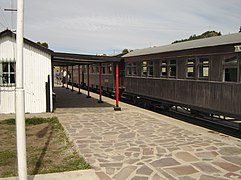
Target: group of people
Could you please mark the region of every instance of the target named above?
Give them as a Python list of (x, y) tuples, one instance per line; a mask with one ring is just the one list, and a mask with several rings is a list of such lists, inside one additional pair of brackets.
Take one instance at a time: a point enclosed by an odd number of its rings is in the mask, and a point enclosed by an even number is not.
[(57, 70), (55, 76), (56, 76), (56, 80), (57, 86), (59, 83), (60, 85), (62, 81), (63, 84), (67, 83), (67, 79), (69, 83), (70, 81), (71, 83), (71, 74), (64, 69), (63, 70), (62, 69), (60, 73), (59, 70)]

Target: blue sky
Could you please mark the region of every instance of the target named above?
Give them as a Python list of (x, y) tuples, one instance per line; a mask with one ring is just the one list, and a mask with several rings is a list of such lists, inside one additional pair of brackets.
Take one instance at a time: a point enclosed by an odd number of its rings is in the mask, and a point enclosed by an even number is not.
[[(178, 39), (183, 39), (195, 34), (200, 34), (206, 31), (211, 30), (219, 31), (223, 34), (234, 33), (238, 32), (241, 25), (241, 0), (235, 0), (224, 1), (216, 0), (200, 0), (198, 1), (188, 0), (95, 0), (81, 1), (77, 0), (25, 0), (25, 17), (24, 36), (33, 41), (48, 42), (50, 50), (86, 54), (115, 54), (120, 52), (125, 48), (132, 49), (136, 49), (169, 44)], [(6, 12), (2, 10), (11, 7), (16, 8), (16, 0), (0, 0), (0, 30), (16, 28), (16, 12)]]

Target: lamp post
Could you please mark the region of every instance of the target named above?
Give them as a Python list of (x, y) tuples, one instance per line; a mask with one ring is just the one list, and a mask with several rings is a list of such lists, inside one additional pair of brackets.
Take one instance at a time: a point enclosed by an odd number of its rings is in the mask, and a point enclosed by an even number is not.
[(24, 0), (18, 0), (17, 3), (17, 34), (16, 39), (17, 49), (16, 70), (16, 92), (15, 96), (16, 100), (15, 106), (16, 112), (16, 126), (17, 146), (17, 150), (18, 168), (18, 172), (19, 180), (27, 180), (27, 172), (26, 151), (26, 142), (25, 121), (25, 103), (24, 96), (23, 75), (23, 33), (24, 25), (23, 27), (24, 21)]

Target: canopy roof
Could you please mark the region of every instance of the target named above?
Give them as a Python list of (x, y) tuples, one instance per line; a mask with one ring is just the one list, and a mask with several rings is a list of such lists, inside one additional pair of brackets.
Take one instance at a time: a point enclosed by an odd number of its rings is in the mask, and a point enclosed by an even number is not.
[(122, 59), (121, 58), (117, 56), (108, 56), (92, 55), (76, 54), (68, 53), (54, 52), (52, 56), (53, 64), (53, 65), (58, 66), (76, 65), (81, 65), (99, 63), (117, 62), (118, 62)]

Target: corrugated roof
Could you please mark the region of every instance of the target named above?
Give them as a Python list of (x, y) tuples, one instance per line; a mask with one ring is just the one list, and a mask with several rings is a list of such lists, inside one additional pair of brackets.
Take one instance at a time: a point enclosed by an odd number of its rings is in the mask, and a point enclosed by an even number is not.
[(241, 43), (241, 33), (233, 33), (235, 34), (230, 34), (226, 35), (218, 36), (207, 38), (189, 41), (178, 43), (167, 45), (157, 47), (153, 47), (142, 49), (138, 49), (131, 52), (121, 57), (128, 57), (139, 56), (144, 55), (161, 53), (168, 52), (185, 50), (190, 49), (215, 46), (230, 44), (234, 44)]
[[(28, 39), (24, 38), (24, 43), (28, 44), (34, 47), (47, 53), (51, 55), (53, 52), (53, 51), (40, 45), (39, 45), (36, 43)], [(7, 29), (1, 32), (0, 33), (0, 37), (8, 36), (12, 37), (16, 39), (16, 34), (11, 31)]]

